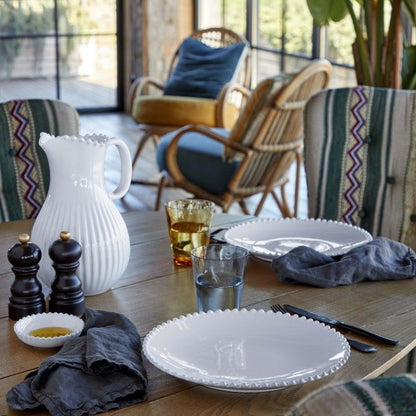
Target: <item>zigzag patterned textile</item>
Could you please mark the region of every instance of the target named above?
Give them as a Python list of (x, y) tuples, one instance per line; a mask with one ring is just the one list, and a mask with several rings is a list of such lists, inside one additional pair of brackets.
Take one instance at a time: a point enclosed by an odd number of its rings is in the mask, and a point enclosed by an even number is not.
[(65, 134), (78, 134), (78, 116), (73, 108), (62, 102), (51, 100), (33, 100), (14, 100), (0, 104), (0, 194), (0, 221), (7, 221), (31, 218), (35, 218), (39, 212), (46, 196), (49, 183), (49, 169), (46, 155), (39, 146), (38, 142), (41, 131), (56, 135)]
[(362, 180), (362, 175), (364, 167), (363, 160), (365, 160), (365, 149), (364, 145), (366, 121), (365, 110), (368, 109), (368, 99), (363, 88), (356, 88), (351, 98), (354, 102), (350, 112), (350, 118), (348, 121), (350, 133), (349, 137), (350, 141), (346, 148), (348, 168), (346, 172), (346, 183), (344, 183), (347, 187), (344, 192), (344, 197), (342, 201), (344, 202), (343, 213), (343, 220), (348, 223), (353, 224), (357, 222), (356, 217), (358, 213), (359, 207), (360, 192)]
[(406, 243), (416, 249), (416, 92), (359, 86), (354, 88), (346, 88), (327, 90), (314, 96), (307, 105), (305, 116), (305, 165), (308, 188), (308, 205), (310, 217), (336, 220), (359, 226), (367, 230), (374, 236), (384, 236)]
[(367, 416), (408, 416), (416, 414), (416, 377), (412, 374), (389, 376), (384, 376), (369, 380), (341, 382), (333, 383), (317, 389), (309, 394), (292, 408), (285, 416), (314, 416), (318, 415), (333, 416), (350, 416), (354, 415)]

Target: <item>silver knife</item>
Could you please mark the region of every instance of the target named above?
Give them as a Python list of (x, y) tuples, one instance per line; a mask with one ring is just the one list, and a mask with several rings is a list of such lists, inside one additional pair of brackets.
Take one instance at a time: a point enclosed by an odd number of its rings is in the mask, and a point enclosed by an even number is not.
[(226, 227), (221, 227), (217, 229), (216, 229), (210, 233), (210, 238), (218, 242), (226, 242), (224, 238), (224, 233), (229, 229)]
[(372, 353), (377, 351), (377, 349), (375, 346), (363, 343), (354, 339), (348, 338), (347, 337), (347, 341), (351, 347), (361, 352), (368, 353)]
[(347, 324), (341, 321), (336, 320), (320, 315), (315, 314), (297, 307), (291, 305), (285, 304), (284, 308), (288, 311), (295, 314), (316, 320), (329, 325), (340, 329), (344, 329), (361, 335), (376, 341), (389, 345), (397, 345), (399, 341), (394, 339), (389, 338), (381, 335), (376, 334), (362, 328)]

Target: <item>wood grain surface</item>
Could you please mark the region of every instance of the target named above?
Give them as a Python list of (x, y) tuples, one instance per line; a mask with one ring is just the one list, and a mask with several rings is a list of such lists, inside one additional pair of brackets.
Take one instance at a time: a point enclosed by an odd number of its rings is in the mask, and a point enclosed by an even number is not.
[[(108, 413), (116, 415), (280, 415), (285, 413), (295, 402), (320, 385), (334, 381), (366, 378), (379, 376), (395, 364), (416, 346), (416, 305), (415, 301), (416, 283), (414, 279), (402, 281), (367, 282), (351, 286), (323, 289), (300, 285), (282, 284), (267, 262), (250, 257), (247, 269), (242, 306), (248, 309), (269, 309), (273, 303), (289, 303), (318, 313), (349, 322), (400, 340), (399, 345), (394, 347), (373, 343), (379, 348), (376, 354), (364, 354), (352, 350), (348, 362), (336, 373), (317, 381), (272, 392), (262, 393), (232, 393), (215, 390), (180, 380), (164, 373), (145, 360), (145, 365), (149, 375), (148, 400), (140, 404)], [(126, 315), (136, 326), (142, 338), (155, 326), (167, 320), (196, 311), (196, 300), (191, 268), (180, 268), (173, 265), (169, 244), (165, 217), (163, 212), (131, 212), (124, 215), (131, 239), (131, 256), (127, 270), (114, 288), (101, 295), (88, 297), (86, 303), (89, 308), (115, 311)], [(24, 232), (30, 233), (32, 222), (27, 220), (0, 224), (0, 398), (0, 415), (22, 415), (27, 413), (14, 411), (7, 406), (5, 397), (10, 388), (22, 381), (29, 372), (37, 369), (42, 360), (55, 353), (57, 349), (47, 350), (37, 349), (26, 345), (19, 341), (13, 331), (14, 322), (8, 318), (8, 300), (13, 277), (7, 258), (7, 250), (17, 242), (18, 234)], [(240, 215), (215, 214), (213, 227), (228, 226), (250, 218)], [(352, 336), (365, 342), (369, 341), (356, 335)], [(42, 415), (46, 413), (27, 412)]]

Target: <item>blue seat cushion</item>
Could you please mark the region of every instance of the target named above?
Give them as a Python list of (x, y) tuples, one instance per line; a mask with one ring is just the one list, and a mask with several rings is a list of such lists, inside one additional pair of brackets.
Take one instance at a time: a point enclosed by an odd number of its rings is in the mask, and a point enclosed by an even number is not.
[(184, 96), (215, 99), (223, 86), (232, 79), (239, 61), (242, 53), (245, 47), (245, 43), (238, 43), (222, 48), (213, 48), (193, 38), (189, 37), (184, 40), (179, 49), (178, 60), (177, 64), (172, 74), (169, 78), (163, 91), (164, 95)]
[[(179, 141), (177, 156), (178, 164), (183, 175), (191, 182), (208, 192), (217, 195), (223, 194), (227, 189), (228, 184), (240, 163), (239, 161), (226, 162), (223, 157), (224, 151), (224, 145), (202, 134), (195, 132), (190, 132), (184, 134)], [(158, 143), (156, 158), (160, 170), (168, 171), (166, 163), (166, 149), (177, 131), (173, 131), (163, 136)], [(212, 130), (224, 137), (228, 137), (229, 132), (224, 129), (216, 128)]]

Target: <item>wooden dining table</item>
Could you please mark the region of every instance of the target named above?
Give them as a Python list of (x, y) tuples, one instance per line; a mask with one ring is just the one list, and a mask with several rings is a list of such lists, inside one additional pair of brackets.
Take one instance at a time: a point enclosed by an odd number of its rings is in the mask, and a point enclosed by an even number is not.
[[(216, 390), (176, 378), (165, 373), (154, 366), (144, 357), (144, 363), (148, 376), (148, 393), (146, 401), (136, 405), (113, 411), (108, 414), (132, 415), (280, 415), (285, 413), (291, 406), (310, 392), (325, 384), (345, 380), (372, 378), (381, 375), (406, 356), (416, 345), (416, 282), (414, 278), (399, 281), (363, 282), (358, 284), (327, 289), (297, 284), (282, 284), (269, 263), (250, 255), (247, 267), (242, 306), (247, 309), (268, 310), (274, 303), (287, 303), (354, 324), (399, 340), (398, 346), (389, 346), (374, 342), (378, 349), (376, 353), (366, 354), (353, 350), (346, 364), (332, 374), (318, 380), (269, 392), (244, 393)], [(166, 220), (163, 212), (130, 212), (123, 215), (129, 231), (131, 246), (131, 253), (128, 267), (114, 288), (102, 294), (85, 298), (89, 308), (113, 311), (123, 314), (134, 323), (142, 339), (156, 326), (164, 322), (197, 311), (197, 305), (191, 267), (174, 267), (169, 244)], [(5, 398), (8, 391), (15, 385), (21, 382), (28, 373), (38, 368), (42, 360), (55, 353), (57, 349), (40, 349), (26, 345), (17, 338), (13, 329), (14, 321), (8, 318), (8, 299), (14, 276), (7, 258), (7, 250), (16, 243), (20, 233), (30, 233), (33, 222), (28, 220), (0, 224), (0, 391), (1, 398), (0, 415), (21, 415), (26, 413), (12, 410), (7, 405)], [(228, 227), (251, 218), (242, 215), (214, 214), (212, 228)], [(365, 342), (370, 341), (355, 335), (348, 335)], [(45, 412), (28, 412), (27, 414), (48, 414)], [(64, 381), (70, 388), (70, 380)]]

